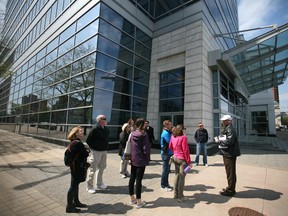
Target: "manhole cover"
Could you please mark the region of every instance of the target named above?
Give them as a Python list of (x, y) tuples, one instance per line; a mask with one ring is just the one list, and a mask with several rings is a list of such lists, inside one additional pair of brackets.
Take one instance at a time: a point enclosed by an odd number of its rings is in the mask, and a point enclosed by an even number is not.
[(264, 216), (263, 214), (254, 210), (248, 208), (240, 207), (234, 207), (230, 209), (228, 213), (229, 213), (229, 216)]

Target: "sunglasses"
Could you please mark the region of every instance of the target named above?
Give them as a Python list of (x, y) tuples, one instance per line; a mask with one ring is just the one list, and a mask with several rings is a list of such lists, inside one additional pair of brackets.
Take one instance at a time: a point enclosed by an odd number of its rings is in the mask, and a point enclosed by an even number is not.
[(106, 118), (102, 118), (101, 120), (106, 120)]

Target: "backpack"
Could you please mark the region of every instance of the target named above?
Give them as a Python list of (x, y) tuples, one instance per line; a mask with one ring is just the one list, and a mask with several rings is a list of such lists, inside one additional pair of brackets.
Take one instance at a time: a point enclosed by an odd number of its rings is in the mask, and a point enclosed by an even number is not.
[(69, 167), (70, 165), (74, 163), (77, 158), (79, 153), (78, 152), (74, 158), (73, 158), (71, 153), (70, 146), (70, 145), (72, 142), (67, 146), (67, 148), (64, 153), (64, 164)]

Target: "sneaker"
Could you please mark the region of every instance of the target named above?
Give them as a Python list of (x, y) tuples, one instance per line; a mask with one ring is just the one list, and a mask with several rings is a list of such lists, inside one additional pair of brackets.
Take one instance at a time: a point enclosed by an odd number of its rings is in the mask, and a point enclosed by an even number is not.
[(169, 187), (168, 187), (161, 188), (167, 192), (171, 192), (173, 189)]
[(206, 167), (209, 167), (209, 165), (207, 164), (203, 165)]
[(195, 163), (192, 165), (197, 166), (198, 166), (198, 163)]
[(103, 190), (101, 189), (107, 189), (107, 186), (103, 184), (99, 186), (97, 186), (97, 189)]
[(131, 199), (130, 204), (133, 205), (137, 204), (137, 200), (135, 199), (136, 200), (132, 200)]
[(144, 201), (142, 201), (142, 203), (138, 205), (136, 205), (137, 210), (138, 209), (144, 207), (147, 203)]
[(93, 194), (97, 193), (96, 192), (96, 190), (92, 189), (88, 189), (88, 193)]
[(126, 175), (122, 174), (119, 176), (122, 178), (126, 178)]

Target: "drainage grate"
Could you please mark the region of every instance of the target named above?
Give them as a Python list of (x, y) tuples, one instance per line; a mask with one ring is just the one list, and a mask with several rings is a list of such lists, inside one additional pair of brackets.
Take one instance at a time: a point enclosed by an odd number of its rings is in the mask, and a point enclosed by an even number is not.
[(264, 216), (263, 214), (254, 210), (248, 208), (242, 207), (234, 207), (230, 209), (228, 213), (229, 213), (229, 216)]

